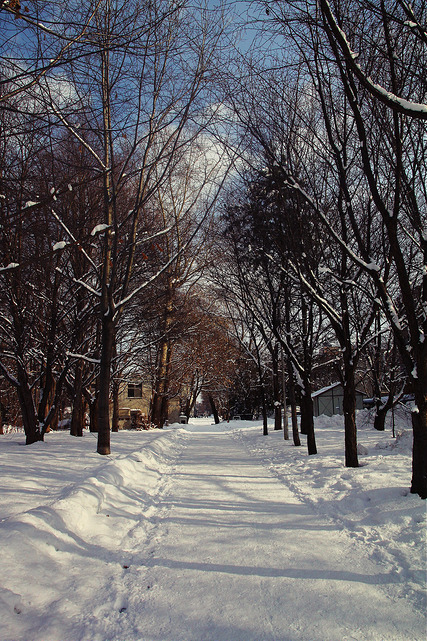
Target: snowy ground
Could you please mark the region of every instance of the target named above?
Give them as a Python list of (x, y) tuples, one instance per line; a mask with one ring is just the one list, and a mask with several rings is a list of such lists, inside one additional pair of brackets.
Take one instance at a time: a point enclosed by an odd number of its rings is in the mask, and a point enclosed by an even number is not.
[(259, 422), (233, 422), (212, 426), (209, 419), (161, 431), (113, 433), (111, 457), (98, 457), (93, 434), (77, 439), (65, 433), (50, 433), (44, 442), (25, 448), (23, 434), (13, 433), (0, 436), (0, 542), (0, 641), (416, 641), (425, 639), (426, 536), (426, 502), (409, 493), (411, 448), (409, 431), (393, 440), (389, 430), (382, 434), (370, 428), (365, 412), (359, 415), (360, 468), (350, 470), (343, 465), (343, 430), (341, 417), (317, 419), (318, 456), (308, 458), (305, 447), (296, 448), (277, 431), (263, 438)]

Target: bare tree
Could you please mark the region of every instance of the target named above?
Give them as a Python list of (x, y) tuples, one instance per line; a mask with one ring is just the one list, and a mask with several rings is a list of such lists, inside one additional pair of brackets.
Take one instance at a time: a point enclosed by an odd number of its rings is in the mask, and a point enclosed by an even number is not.
[[(68, 95), (64, 98), (64, 85), (59, 92), (52, 75), (44, 74), (35, 87), (31, 97), (41, 111), (49, 113), (58, 126), (64, 127), (93, 158), (102, 186), (102, 201), (96, 223), (92, 230), (95, 238), (101, 241), (102, 257), (100, 264), (88, 259), (88, 275), (80, 283), (97, 298), (101, 331), (99, 390), (98, 453), (109, 453), (109, 408), (110, 376), (115, 332), (126, 304), (149, 284), (133, 283), (132, 276), (137, 248), (148, 239), (138, 236), (141, 212), (171, 172), (176, 154), (194, 141), (197, 129), (187, 127), (193, 110), (199, 112), (206, 97), (206, 82), (213, 55), (221, 30), (221, 25), (213, 25), (205, 12), (190, 8), (187, 2), (176, 3), (164, 0), (144, 5), (131, 0), (84, 3), (77, 13), (85, 27), (84, 36), (79, 42), (80, 55), (73, 57), (61, 66), (68, 83)], [(82, 17), (91, 14), (90, 22)], [(187, 19), (192, 10), (192, 20)], [(170, 266), (163, 265), (162, 272)]]
[[(326, 2), (291, 2), (286, 4), (267, 3), (272, 27), (278, 37), (285, 36), (287, 43), (294, 42), (294, 58), (302, 59), (320, 102), (327, 140), (325, 147), (338, 178), (345, 206), (342, 211), (352, 236), (348, 239), (329, 213), (325, 198), (304, 189), (288, 168), (287, 183), (314, 204), (319, 218), (348, 257), (369, 279), (394, 334), (416, 401), (416, 409), (413, 413), (413, 471), (411, 491), (427, 498), (427, 350), (424, 339), (427, 323), (424, 307), (427, 289), (424, 265), (426, 256), (425, 221), (425, 111), (423, 104), (426, 74), (425, 3), (398, 2), (391, 4), (366, 2), (332, 6)], [(341, 129), (337, 106), (350, 124), (354, 143), (350, 146)], [(376, 246), (368, 240), (380, 237), (385, 241)], [(359, 176), (359, 188), (354, 190), (354, 176)], [(362, 210), (365, 215), (362, 219), (356, 214)]]

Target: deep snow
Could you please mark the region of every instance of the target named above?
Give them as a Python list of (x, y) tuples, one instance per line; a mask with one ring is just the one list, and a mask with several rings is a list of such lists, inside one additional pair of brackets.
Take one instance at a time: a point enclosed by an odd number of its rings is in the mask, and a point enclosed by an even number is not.
[(372, 430), (366, 411), (358, 414), (361, 468), (344, 468), (342, 417), (316, 419), (318, 455), (309, 457), (304, 446), (297, 448), (272, 429), (265, 438), (259, 422), (232, 422), (214, 426), (209, 419), (161, 430), (112, 434), (112, 456), (98, 457), (95, 437), (87, 432), (80, 440), (62, 432), (47, 434), (45, 442), (25, 448), (22, 432), (0, 436), (0, 543), (0, 641), (399, 641), (425, 640), (426, 535), (426, 502), (409, 494), (411, 453), (410, 433), (399, 419), (399, 438)]

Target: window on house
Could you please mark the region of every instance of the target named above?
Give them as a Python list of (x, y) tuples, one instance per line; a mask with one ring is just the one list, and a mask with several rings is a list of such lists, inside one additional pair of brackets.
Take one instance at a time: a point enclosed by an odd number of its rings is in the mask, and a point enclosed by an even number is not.
[(128, 398), (141, 398), (142, 396), (142, 383), (128, 383), (128, 395), (127, 393)]

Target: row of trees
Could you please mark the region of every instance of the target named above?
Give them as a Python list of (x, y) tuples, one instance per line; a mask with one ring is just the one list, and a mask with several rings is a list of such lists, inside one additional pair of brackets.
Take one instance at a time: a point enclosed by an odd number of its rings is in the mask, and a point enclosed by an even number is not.
[[(382, 371), (389, 370), (390, 404), (400, 379), (390, 372), (403, 369), (408, 390), (415, 394), (412, 491), (427, 498), (427, 401), (426, 138), (426, 9), (423, 2), (372, 0), (333, 2), (322, 0), (263, 1), (250, 3), (252, 44), (231, 60), (225, 13), (179, 0), (102, 0), (54, 4), (34, 0), (23, 10), (18, 2), (1, 2), (0, 11), (5, 24), (0, 85), (2, 163), (1, 182), (2, 301), (1, 372), (18, 394), (28, 442), (40, 439), (56, 412), (63, 389), (73, 389), (73, 409), (81, 416), (80, 398), (97, 408), (99, 454), (109, 453), (109, 399), (127, 368), (153, 365), (152, 419), (161, 426), (172, 384), (186, 371), (186, 412), (202, 389), (229, 397), (237, 379), (244, 386), (241, 368), (257, 373), (257, 404), (263, 408), (265, 433), (267, 412), (273, 403), (276, 427), (280, 427), (280, 405), (288, 395), (294, 409), (298, 398), (310, 454), (316, 453), (311, 394), (319, 362), (314, 357), (327, 346), (339, 364), (344, 396), (346, 465), (358, 466), (355, 418), (356, 371), (370, 359), (380, 427), (387, 405), (381, 405)], [(227, 175), (233, 181), (217, 217), (218, 195)], [(215, 288), (215, 305), (200, 291)], [(293, 431), (295, 445), (299, 439), (294, 410)], [(386, 351), (390, 356), (386, 367), (380, 367)]]
[(82, 3), (28, 2), (24, 9), (18, 2), (2, 2), (1, 121), (1, 154), (0, 189), (2, 262), (1, 323), (1, 373), (17, 393), (28, 443), (41, 439), (55, 418), (65, 388), (73, 399), (73, 433), (81, 433), (84, 399), (92, 405), (97, 424), (99, 454), (110, 453), (110, 398), (113, 373), (128, 367), (119, 360), (128, 352), (139, 316), (159, 324), (157, 376), (152, 413), (156, 424), (164, 419), (162, 384), (169, 361), (168, 337), (177, 291), (183, 296), (194, 286), (203, 259), (196, 260), (225, 171), (220, 154), (204, 131), (211, 117), (209, 85), (215, 65), (219, 40), (224, 30), (222, 15), (184, 1), (89, 0)]
[[(408, 388), (415, 396), (412, 492), (427, 497), (427, 357), (425, 337), (427, 328), (426, 223), (426, 104), (426, 8), (422, 2), (338, 2), (298, 0), (289, 2), (258, 2), (259, 39), (242, 76), (229, 78), (227, 100), (230, 123), (235, 129), (247, 173), (243, 196), (231, 197), (225, 208), (224, 227), (227, 232), (229, 263), (234, 265), (235, 279), (227, 281), (224, 296), (249, 314), (248, 333), (253, 323), (260, 338), (274, 350), (276, 341), (283, 350), (301, 395), (301, 421), (308, 435), (309, 453), (315, 453), (311, 398), (315, 347), (329, 342), (339, 345), (342, 362), (346, 465), (358, 466), (355, 419), (355, 374), (362, 355), (370, 354), (376, 372), (385, 343), (390, 342), (394, 361), (404, 367)], [(375, 390), (380, 397), (380, 383), (377, 375)]]

